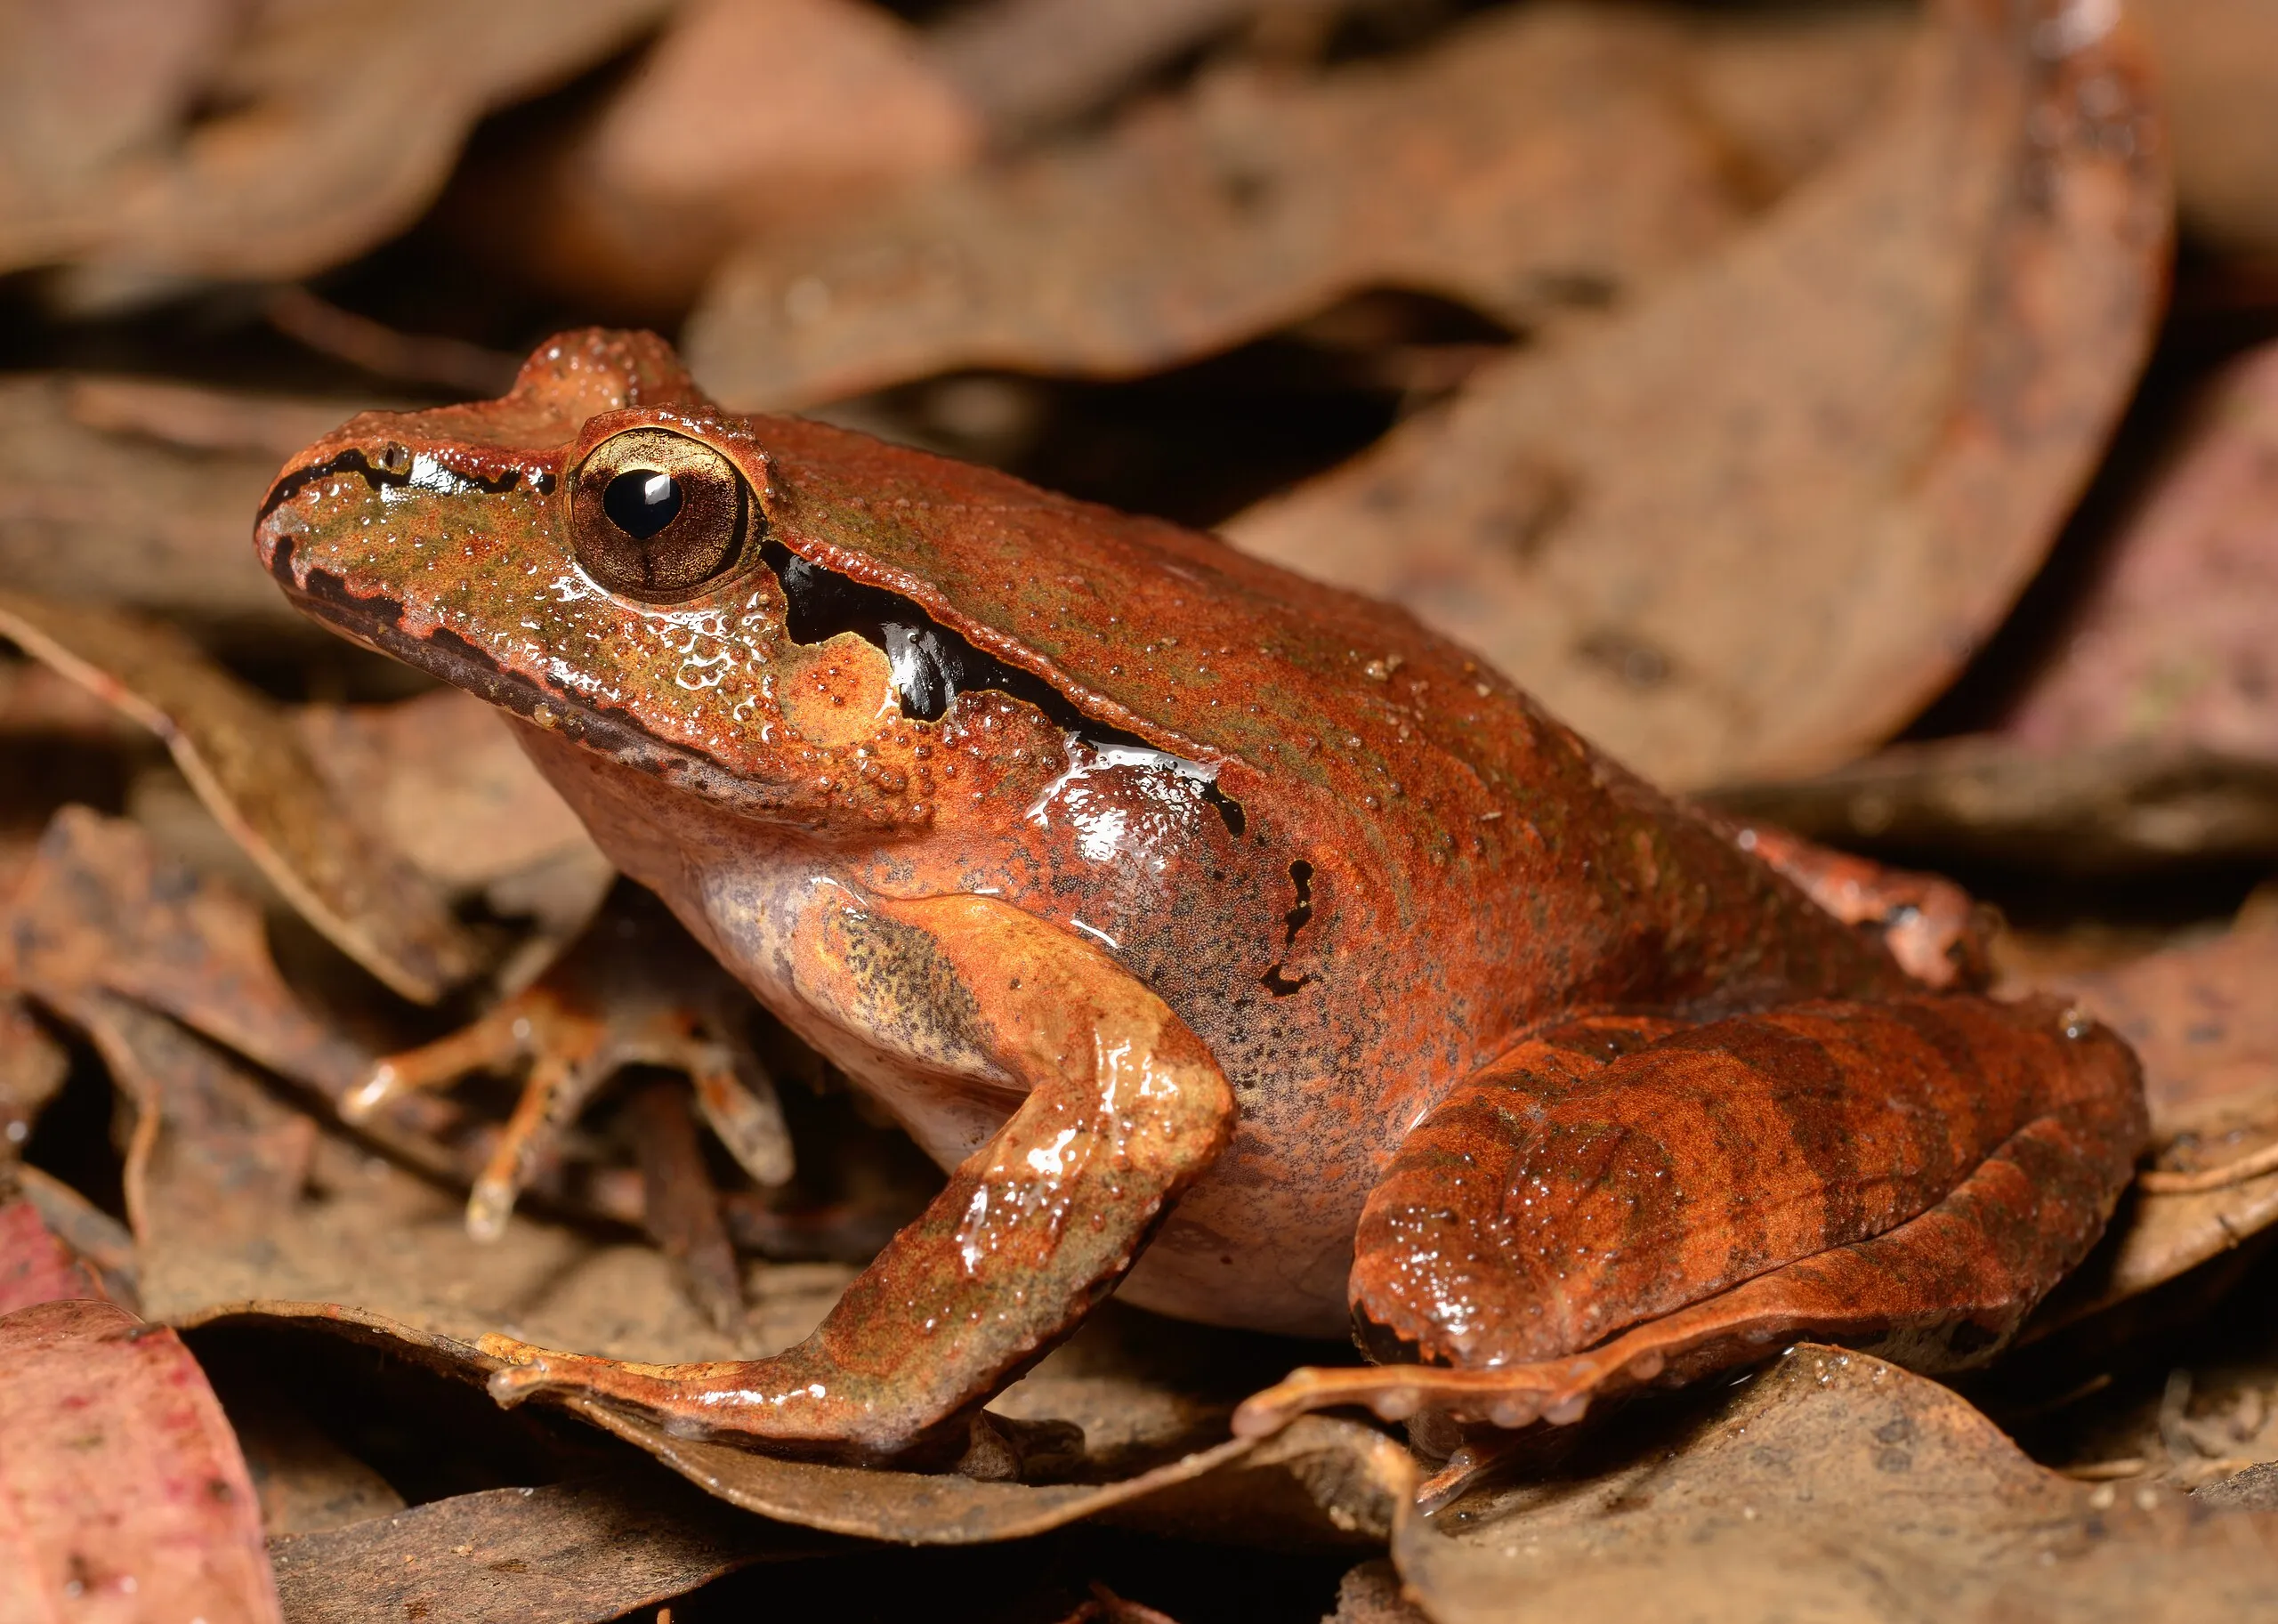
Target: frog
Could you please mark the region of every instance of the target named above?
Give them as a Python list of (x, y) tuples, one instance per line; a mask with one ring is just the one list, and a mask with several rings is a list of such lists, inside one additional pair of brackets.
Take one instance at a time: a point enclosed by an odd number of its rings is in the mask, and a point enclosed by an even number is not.
[(1368, 1362), (1303, 1368), (1234, 1413), (1244, 1436), (1336, 1405), (1504, 1431), (1578, 1421), (1595, 1401), (1745, 1366), (1800, 1336), (1840, 1339), (1934, 1371), (1988, 1358), (2101, 1234), (2147, 1135), (2139, 1068), (2124, 1041), (2060, 1000), (1988, 995), (1958, 890), (1720, 819), (1658, 791), (1566, 727), (1491, 667), (1400, 610), (1286, 571), (1205, 534), (808, 418), (737, 415), (711, 400), (654, 335), (587, 328), (544, 343), (497, 400), (356, 417), (287, 463), (258, 513), (257, 556), (295, 605), (338, 633), (490, 700), (612, 860), (941, 1165), (947, 1180), (800, 1343), (761, 1359), (652, 1365), (488, 1337), (499, 1402), (574, 1398), (745, 1448), (872, 1465), (927, 1460), (1110, 1296), (1166, 1316), (1292, 1337), (1353, 1338)]

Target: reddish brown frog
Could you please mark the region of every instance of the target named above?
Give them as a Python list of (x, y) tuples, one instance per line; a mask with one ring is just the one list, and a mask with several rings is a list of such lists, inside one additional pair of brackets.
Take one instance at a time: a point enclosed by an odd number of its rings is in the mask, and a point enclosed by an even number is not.
[[(499, 704), (602, 845), (788, 1023), (895, 1115), (952, 1175), (804, 1344), (756, 1362), (644, 1368), (512, 1345), (493, 1391), (584, 1390), (693, 1430), (868, 1459), (938, 1441), (1107, 1295), (1217, 1324), (1358, 1337), (1381, 1368), (1302, 1373), (1244, 1410), (1251, 1431), (1311, 1404), (1354, 1402), (1505, 1423), (1571, 1419), (1596, 1393), (1732, 1366), (1798, 1332), (1880, 1342), (1919, 1365), (1962, 1362), (1994, 1346), (2098, 1235), (2145, 1131), (2134, 1060), (2116, 1038), (2058, 1006), (1934, 990), (1894, 960), (1855, 866), (1839, 866), (1845, 920), (1806, 893), (1830, 865), (1698, 816), (1628, 774), (1470, 657), (1393, 610), (1288, 575), (1199, 535), (815, 423), (723, 414), (649, 335), (580, 332), (545, 344), (500, 401), (352, 421), (285, 470), (259, 521), (263, 562), (311, 615)], [(1906, 905), (1892, 934), (1929, 979), (1952, 979), (1921, 926), (1959, 911)]]

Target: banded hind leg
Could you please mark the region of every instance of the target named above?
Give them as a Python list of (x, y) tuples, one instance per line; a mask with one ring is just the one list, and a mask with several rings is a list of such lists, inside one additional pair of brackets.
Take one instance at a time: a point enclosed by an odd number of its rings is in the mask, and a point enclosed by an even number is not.
[(1595, 1396), (1649, 1382), (1682, 1382), (1752, 1360), (1796, 1336), (1885, 1345), (1900, 1362), (1935, 1369), (1987, 1357), (2099, 1235), (2146, 1133), (2135, 1057), (2116, 1037), (2054, 1002), (1927, 995), (1878, 1004), (1815, 1002), (1690, 1027), (1655, 1018), (1599, 1017), (1539, 1035), (1486, 1069), (1418, 1123), (1363, 1210), (1349, 1291), (1357, 1328), (1377, 1368), (1302, 1370), (1243, 1405), (1235, 1428), (1254, 1435), (1310, 1409), (1361, 1402), (1393, 1419), (1428, 1406), (1458, 1419), (1511, 1426), (1578, 1419)]

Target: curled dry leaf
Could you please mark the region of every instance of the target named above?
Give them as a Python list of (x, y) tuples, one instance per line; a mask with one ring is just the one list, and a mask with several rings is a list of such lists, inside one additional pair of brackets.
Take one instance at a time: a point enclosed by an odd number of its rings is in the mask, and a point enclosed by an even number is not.
[(2270, 993), (2278, 982), (2278, 923), (2246, 921), (2218, 940), (2168, 949), (2112, 969), (2060, 978), (2056, 985), (2129, 1039), (2142, 1059), (2156, 1153), (2154, 1168), (2115, 1218), (2112, 1235), (2085, 1269), (2050, 1303), (2043, 1329), (2139, 1294), (2239, 1245), (2278, 1220), (2278, 1008)]
[(2031, 749), (2003, 735), (1974, 734), (1891, 746), (1864, 759), (1805, 780), (1728, 784), (1702, 796), (1729, 816), (1765, 821), (1814, 840), (1943, 859), (1976, 858), (2042, 872), (2121, 873), (2155, 869), (2180, 860), (2261, 861), (2278, 859), (2278, 757), (2248, 757), (2154, 739), (2135, 739), (2050, 752)]
[(356, 812), (330, 794), (281, 707), (219, 668), (173, 628), (89, 604), (45, 600), (14, 591), (0, 591), (0, 634), (96, 693), (163, 739), (202, 801), (303, 917), (378, 978), (404, 997), (430, 1003), (481, 967), (480, 944), (454, 919), (439, 892)]
[(285, 1612), (297, 1624), (399, 1624), (407, 1619), (441, 1624), (600, 1624), (674, 1597), (754, 1562), (808, 1555), (822, 1544), (737, 1513), (666, 1475), (653, 1470), (529, 1488), (503, 1488), (448, 1498), (341, 1528), (275, 1540), (269, 1549)]
[(1594, 303), (1686, 261), (1730, 233), (1755, 204), (1685, 85), (1692, 27), (1665, 12), (1553, 4), (1482, 17), (1411, 61), (1347, 69), (1313, 81), (1237, 70), (1209, 77), (1186, 101), (1147, 106), (1106, 136), (925, 189), (882, 209), (753, 243), (724, 265), (688, 329), (691, 368), (723, 400), (745, 408), (799, 406), (962, 366), (1123, 376), (1181, 362), (1298, 319), (1356, 289), (1394, 285), (1460, 299), (1515, 325), (1538, 321), (1579, 296)]
[(282, 604), (246, 545), (251, 520), (282, 459), (369, 403), (283, 400), (123, 379), (35, 376), (0, 381), (0, 575), (12, 589), (159, 611), (214, 642), (307, 643), (308, 623)]
[(776, 1520), (828, 1531), (917, 1544), (962, 1545), (1030, 1537), (1085, 1519), (1104, 1518), (1167, 1534), (1205, 1532), (1239, 1516), (1247, 1538), (1285, 1546), (1362, 1544), (1382, 1539), (1414, 1485), (1414, 1472), (1406, 1449), (1384, 1434), (1355, 1423), (1307, 1416), (1262, 1443), (1235, 1439), (1192, 1452), (1131, 1477), (1111, 1482), (1033, 1485), (790, 1460), (676, 1436), (649, 1422), (579, 1396), (568, 1408), (660, 1460), (720, 1499)]
[(2138, 1624), (2145, 1620), (2249, 1616), (2266, 1604), (2278, 1518), (2197, 1515), (2181, 1495), (2137, 1498), (2071, 1482), (2033, 1464), (1983, 1416), (1949, 1390), (1866, 1355), (1805, 1344), (1740, 1387), (1707, 1399), (1681, 1438), (1660, 1425), (1628, 1436), (1603, 1434), (1544, 1481), (1474, 1496), (1428, 1522), (1411, 1515), (1393, 1533), (1393, 1555), (1408, 1585), (1437, 1624), (1527, 1624), (1586, 1618), (1681, 1617), (1694, 1624), (1791, 1616), (1831, 1624), (2044, 1616)]
[[(39, 143), (14, 144), (13, 207), (0, 210), (0, 267), (64, 264), (74, 270), (68, 296), (93, 303), (141, 295), (182, 279), (295, 279), (351, 257), (407, 226), (440, 190), (468, 129), (486, 111), (556, 85), (627, 44), (666, 11), (668, 0), (517, 0), (473, 7), (424, 0), (376, 6), (368, 0), (317, 0), (311, 4), (247, 8), (180, 7), (206, 14), (206, 32), (169, 26), (185, 43), (144, 69), (140, 115), (103, 141), (67, 143), (70, 172), (50, 165)], [(42, 58), (69, 61), (73, 7), (20, 7), (11, 13)], [(101, 98), (42, 97), (53, 121), (69, 125)], [(228, 36), (218, 53), (210, 20), (218, 10)], [(227, 110), (192, 119), (199, 107)]]
[(1392, 599), (1478, 650), (1584, 732), (1650, 777), (1677, 788), (1822, 770), (1894, 731), (1946, 683), (2038, 565), (2126, 400), (2161, 308), (2169, 231), (2168, 182), (2138, 53), (2112, 6), (1943, 0), (1883, 113), (1748, 235), (1598, 327), (1571, 330), (1474, 374), (1447, 408), (1410, 421), (1355, 462), (1231, 522), (1233, 541), (1277, 562)]
[(10, 1619), (282, 1620), (265, 1555), (254, 1491), (230, 1430), (198, 1365), (171, 1329), (143, 1323), (113, 1304), (60, 1300), (22, 1309), (0, 1320), (0, 1616)]

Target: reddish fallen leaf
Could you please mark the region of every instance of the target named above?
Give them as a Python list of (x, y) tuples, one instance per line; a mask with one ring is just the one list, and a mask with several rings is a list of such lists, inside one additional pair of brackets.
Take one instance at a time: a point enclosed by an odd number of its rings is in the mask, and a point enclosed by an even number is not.
[(36, 1210), (45, 1229), (89, 1270), (100, 1289), (97, 1294), (133, 1313), (141, 1313), (133, 1238), (122, 1224), (88, 1201), (77, 1191), (36, 1167), (20, 1164), (12, 1169), (12, 1176), (22, 1199)]
[(2066, 617), (2061, 646), (1998, 724), (2002, 732), (2042, 753), (2147, 739), (2257, 761), (2278, 762), (2278, 344), (2253, 352), (2217, 376), (2176, 432), (2175, 452), (2105, 547), (2094, 578)]
[(2123, 1624), (2253, 1615), (2267, 1609), (2278, 1518), (2246, 1513), (2203, 1515), (2181, 1495), (2149, 1490), (2125, 1499), (2036, 1466), (1985, 1418), (1949, 1390), (1867, 1355), (1805, 1344), (1737, 1389), (1708, 1399), (1680, 1432), (1663, 1422), (1648, 1443), (1610, 1437), (1516, 1487), (1475, 1494), (1429, 1521), (1410, 1515), (1393, 1533), (1393, 1556), (1404, 1579), (1436, 1624), (1566, 1624), (1576, 1619), (1679, 1616), (1694, 1624), (1792, 1617), (1825, 1624), (1887, 1624), (1895, 1620), (2000, 1620), (2042, 1617)]
[(0, 590), (0, 635), (89, 689), (162, 739), (201, 800), (301, 915), (377, 978), (405, 997), (429, 1003), (471, 976), (483, 962), (481, 946), (452, 917), (439, 892), (349, 805), (332, 796), (281, 707), (217, 667), (173, 628), (94, 606)]
[(251, 1483), (230, 1430), (199, 1369), (172, 1329), (143, 1323), (111, 1304), (68, 1300), (24, 1308), (0, 1320), (0, 1617), (14, 1620), (280, 1621)]
[(2198, 237), (2227, 251), (2278, 256), (2278, 144), (2269, 111), (2278, 101), (2278, 8), (2266, 0), (2132, 0), (2131, 7), (2157, 52), (2175, 153), (2179, 207), (2185, 225)]
[[(222, 10), (226, 44), (217, 58), (207, 37), (169, 55), (141, 116), (108, 141), (82, 144), (69, 172), (46, 166), (40, 146), (17, 151), (19, 207), (0, 212), (0, 266), (70, 265), (66, 299), (86, 303), (139, 297), (185, 277), (258, 279), (295, 278), (349, 258), (407, 226), (439, 192), (467, 131), (484, 112), (559, 84), (627, 44), (666, 9), (666, 0), (521, 0), (468, 8), (432, 0), (317, 0), (316, 4)], [(25, 10), (10, 56), (29, 45), (33, 59), (70, 63), (69, 7)], [(101, 95), (55, 97), (54, 118), (69, 125)]]
[(93, 1269), (48, 1227), (36, 1206), (19, 1196), (0, 1205), (0, 1316), (36, 1304), (73, 1299), (104, 1299), (105, 1294)]
[(296, 1624), (598, 1624), (672, 1598), (752, 1563), (813, 1554), (827, 1543), (742, 1515), (650, 1468), (617, 1477), (462, 1494), (338, 1529), (276, 1540), (270, 1547), (280, 1598)]
[(1192, 359), (1305, 316), (1355, 290), (1387, 285), (1442, 294), (1522, 326), (1620, 293), (1687, 261), (1727, 235), (1757, 204), (1684, 84), (1693, 28), (1671, 13), (1565, 5), (1525, 7), (1481, 17), (1413, 59), (1341, 69), (1314, 81), (1233, 70), (1208, 78), (1183, 101), (1146, 106), (1107, 136), (924, 190), (876, 211), (755, 242), (724, 265), (687, 331), (689, 363), (711, 393), (740, 407), (794, 407), (956, 368), (985, 366), (1103, 376), (1127, 376)]
[(2161, 308), (2169, 236), (2167, 177), (2138, 51), (2108, 5), (2013, 6), (2001, 0), (1944, 0), (1885, 112), (1741, 239), (1596, 328), (1570, 330), (1476, 373), (1447, 409), (1411, 419), (1357, 460), (1230, 523), (1236, 544), (1304, 571), (1392, 599), (1479, 650), (1583, 731), (1652, 779), (1679, 788), (1822, 770), (1894, 731), (1947, 682), (2038, 566), (2126, 400)]

